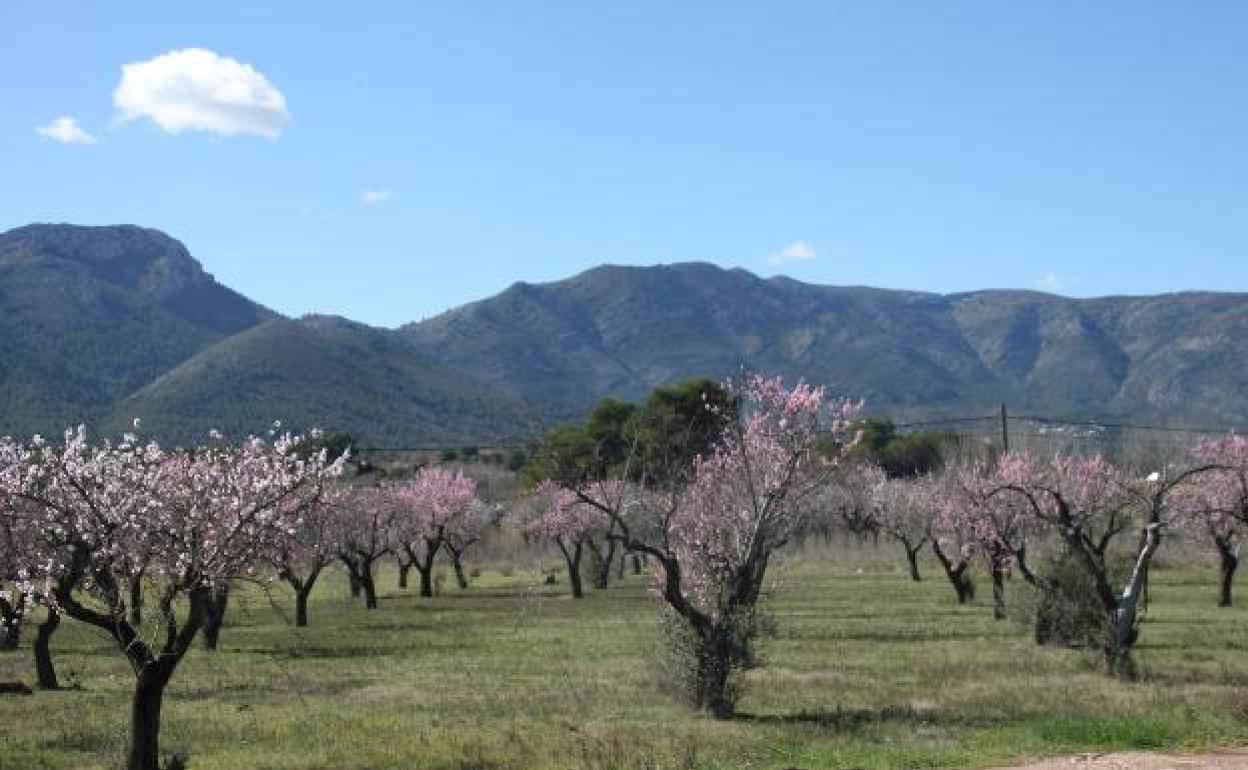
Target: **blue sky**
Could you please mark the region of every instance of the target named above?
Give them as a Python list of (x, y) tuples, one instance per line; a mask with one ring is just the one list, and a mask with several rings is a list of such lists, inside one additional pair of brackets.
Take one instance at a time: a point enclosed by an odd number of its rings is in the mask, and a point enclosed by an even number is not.
[[(144, 224), (178, 236), (219, 280), (284, 313), (331, 312), (380, 325), (397, 325), (499, 291), (516, 280), (551, 281), (603, 262), (639, 264), (701, 260), (814, 282), (953, 291), (990, 287), (1050, 288), (1075, 296), (1203, 288), (1248, 291), (1248, 3), (1238, 2), (627, 2), (40, 2), (1, 2), (0, 230), (33, 221)], [(123, 88), (123, 65), (140, 65)], [(167, 54), (201, 48), (199, 58)]]

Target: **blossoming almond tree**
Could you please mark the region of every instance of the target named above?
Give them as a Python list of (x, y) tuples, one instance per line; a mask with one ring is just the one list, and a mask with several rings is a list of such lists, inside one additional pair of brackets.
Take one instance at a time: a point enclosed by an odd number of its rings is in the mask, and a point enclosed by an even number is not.
[(780, 378), (751, 377), (729, 388), (735, 419), (725, 421), (724, 432), (710, 454), (696, 458), (688, 484), (677, 484), (604, 500), (591, 488), (576, 489), (578, 497), (608, 516), (611, 534), (629, 551), (647, 554), (656, 565), (656, 588), (679, 623), (688, 667), (689, 691), (694, 704), (721, 718), (733, 713), (735, 701), (734, 673), (752, 660), (752, 642), (757, 631), (756, 611), (769, 561), (806, 523), (836, 459), (825, 451), (830, 440), (842, 449), (850, 443), (849, 426), (862, 404), (844, 401), (828, 405), (825, 390), (800, 383), (788, 388)]
[(335, 499), (337, 503), (334, 521), (336, 529), (333, 539), (337, 545), (337, 557), (347, 570), (353, 595), (363, 591), (366, 609), (376, 609), (378, 605), (375, 577), (375, 563), (392, 551), (393, 524), (395, 513), (392, 496), (380, 485), (352, 484), (344, 487)]
[(480, 541), (485, 534), (487, 529), (496, 519), (498, 511), (480, 499), (475, 499), (463, 513), (450, 521), (444, 531), (444, 547), (451, 561), (459, 589), (467, 589), (469, 585), (468, 577), (464, 567), (464, 557), (468, 549)]
[[(601, 505), (588, 503), (580, 497), (576, 491), (563, 487), (552, 481), (544, 481), (532, 492), (531, 503), (535, 514), (526, 527), (525, 532), (532, 536), (548, 539), (556, 544), (565, 560), (572, 598), (580, 599), (584, 596), (581, 572), (581, 564), (586, 542), (597, 534), (605, 534), (610, 522), (608, 515), (601, 509)], [(607, 490), (594, 485), (592, 492), (602, 493)]]
[(970, 570), (975, 560), (980, 554), (981, 542), (972, 529), (965, 526), (962, 517), (963, 502), (961, 491), (956, 484), (952, 473), (947, 471), (926, 478), (921, 482), (925, 488), (919, 498), (931, 523), (931, 548), (954, 591), (958, 604), (968, 604), (974, 600), (976, 587)]
[[(340, 465), (326, 463), (324, 454), (304, 460), (291, 451), (299, 439), (284, 435), (271, 443), (252, 438), (239, 447), (220, 446), (190, 452), (166, 452), (154, 443), (142, 444), (130, 438), (120, 443), (90, 444), (83, 429), (67, 432), (63, 443), (55, 446), (38, 439), (24, 447), (7, 442), (0, 449), (0, 487), (5, 493), (30, 501), (40, 507), (39, 534), (45, 543), (41, 578), (50, 582), (57, 609), (110, 635), (135, 674), (127, 770), (158, 770), (160, 714), (165, 687), (202, 626), (213, 585), (248, 572), (274, 537), (291, 530), (296, 522), (281, 514), (301, 508), (285, 504), (295, 498), (314, 499), (325, 477), (338, 472)], [(151, 623), (135, 624), (129, 582), (134, 576), (136, 550), (144, 554), (147, 567), (159, 576), (151, 596), (138, 596), (156, 612), (142, 615)]]
[(295, 596), (295, 625), (302, 628), (308, 625), (308, 599), (321, 573), (337, 560), (340, 548), (337, 538), (340, 532), (339, 521), (344, 501), (350, 497), (343, 485), (327, 485), (319, 497), (304, 506), (291, 530), (271, 544), (266, 559), (276, 571), (279, 578), (290, 586)]
[(1038, 579), (1027, 561), (1028, 544), (1040, 532), (1041, 524), (1032, 515), (1025, 499), (1015, 496), (994, 494), (1002, 479), (1009, 479), (1018, 466), (1015, 455), (1005, 455), (993, 463), (974, 461), (947, 470), (947, 480), (941, 487), (944, 493), (939, 514), (941, 528), (958, 530), (975, 552), (983, 557), (988, 568), (992, 585), (994, 619), (1006, 618), (1005, 591), (1005, 571), (1015, 566), (1030, 584), (1037, 585)]
[(1231, 435), (1222, 438), (1203, 440), (1193, 448), (1194, 459), (1213, 467), (1181, 492), (1178, 504), (1182, 512), (1182, 520), (1189, 530), (1213, 546), (1219, 557), (1220, 578), (1218, 607), (1232, 606), (1232, 583), (1239, 561), (1239, 546), (1248, 523), (1248, 437)]
[(874, 483), (871, 488), (873, 518), (879, 530), (902, 546), (906, 557), (910, 578), (917, 582), (922, 580), (918, 563), (919, 552), (931, 541), (932, 525), (930, 513), (923, 498), (931, 492), (925, 479), (911, 479), (907, 478), (887, 479), (881, 469), (874, 477)]
[(461, 472), (439, 467), (421, 468), (411, 479), (386, 487), (396, 511), (394, 526), (397, 549), (401, 555), (400, 568), (415, 566), (420, 576), (420, 596), (433, 597), (433, 574), (434, 560), (444, 544), (447, 529), (460, 517), (468, 513), (476, 497), (476, 482)]
[[(1163, 526), (1172, 522), (1172, 493), (1182, 485), (1211, 470), (1210, 466), (1199, 466), (1168, 474), (1155, 473), (1139, 480), (1100, 456), (1079, 457), (1059, 455), (1047, 463), (1039, 463), (1027, 454), (1019, 453), (1005, 456), (997, 465), (995, 488), (987, 499), (1018, 494), (1036, 523), (1057, 535), (1087, 578), (1101, 615), (1100, 645), (1108, 672), (1115, 676), (1129, 678), (1136, 674), (1132, 654), (1138, 635), (1139, 607), (1146, 587), (1149, 568), (1161, 541)], [(1110, 547), (1119, 537), (1142, 524), (1142, 532), (1128, 575), (1120, 588), (1107, 560)]]
[(867, 462), (840, 465), (820, 494), (819, 506), (834, 520), (829, 525), (840, 528), (862, 540), (870, 536), (878, 537), (881, 527), (879, 502), (877, 494), (887, 480), (885, 472), (879, 465)]

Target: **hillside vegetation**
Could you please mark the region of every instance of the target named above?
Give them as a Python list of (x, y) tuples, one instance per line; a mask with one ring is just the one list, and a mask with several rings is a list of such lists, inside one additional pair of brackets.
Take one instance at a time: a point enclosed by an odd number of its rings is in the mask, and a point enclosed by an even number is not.
[(31, 225), (0, 234), (0, 433), (51, 433), (82, 421), (114, 430), (138, 416), (157, 437), (181, 442), (214, 427), (232, 432), (264, 431), (275, 420), (356, 432), (362, 441), (409, 445), (490, 443), (535, 436), (551, 425), (577, 418), (604, 396), (637, 401), (659, 385), (697, 376), (722, 377), (746, 367), (828, 385), (833, 391), (865, 398), (870, 412), (897, 417), (977, 414), (1005, 401), (1017, 412), (1061, 417), (1143, 419), (1224, 427), (1248, 425), (1248, 296), (1207, 292), (1078, 300), (1034, 292), (986, 291), (955, 295), (814, 285), (697, 263), (649, 267), (604, 266), (549, 284), (518, 283), (497, 295), (391, 331), (324, 317), (287, 320), (212, 280), (181, 243), (159, 232), (130, 226)]

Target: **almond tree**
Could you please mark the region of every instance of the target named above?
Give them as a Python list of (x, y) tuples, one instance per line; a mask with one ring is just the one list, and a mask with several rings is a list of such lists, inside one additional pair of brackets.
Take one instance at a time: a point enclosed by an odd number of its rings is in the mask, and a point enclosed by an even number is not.
[(343, 513), (343, 504), (351, 498), (343, 485), (330, 485), (325, 488), (319, 498), (305, 505), (293, 528), (271, 545), (266, 558), (275, 569), (279, 578), (290, 586), (295, 596), (295, 625), (302, 628), (308, 625), (308, 599), (321, 573), (339, 558), (340, 545), (337, 539), (341, 531), (339, 520)]
[[(1161, 542), (1163, 526), (1170, 522), (1172, 493), (1181, 485), (1210, 470), (1209, 466), (1194, 467), (1172, 474), (1153, 473), (1147, 479), (1135, 479), (1100, 456), (1080, 457), (1058, 455), (1050, 462), (1041, 464), (1022, 452), (1003, 456), (997, 465), (995, 488), (987, 497), (990, 501), (1000, 496), (1018, 495), (1036, 524), (1057, 535), (1090, 584), (1101, 622), (1100, 644), (1107, 670), (1114, 676), (1128, 678), (1136, 675), (1132, 654), (1138, 635), (1139, 609), (1152, 560)], [(1143, 524), (1129, 574), (1120, 588), (1106, 560), (1111, 546), (1124, 534)]]
[(1202, 441), (1192, 450), (1196, 460), (1214, 466), (1180, 491), (1178, 505), (1182, 513), (1182, 523), (1199, 538), (1212, 545), (1218, 556), (1220, 574), (1218, 607), (1232, 606), (1232, 583), (1239, 561), (1240, 543), (1248, 523), (1248, 438), (1232, 435), (1224, 438)]
[[(752, 644), (757, 632), (756, 611), (768, 565), (774, 553), (798, 534), (816, 508), (817, 493), (826, 485), (833, 462), (820, 447), (830, 438), (841, 448), (848, 443), (849, 424), (861, 408), (861, 403), (839, 402), (828, 407), (824, 390), (800, 383), (786, 388), (781, 379), (750, 376), (743, 384), (730, 387), (733, 418), (724, 420), (724, 431), (710, 454), (695, 458), (687, 484), (681, 479), (634, 494), (605, 499), (588, 486), (575, 490), (578, 498), (607, 515), (611, 534), (629, 551), (644, 553), (656, 564), (656, 587), (678, 625), (678, 650), (687, 657), (690, 696), (695, 704), (720, 718), (731, 715), (735, 702), (734, 673), (752, 660)], [(643, 474), (654, 479), (673, 474)]]
[(1006, 618), (1005, 591), (1005, 576), (1008, 569), (1016, 566), (1029, 584), (1038, 585), (1038, 579), (1027, 561), (1028, 543), (1040, 532), (1040, 523), (1032, 515), (1026, 501), (1016, 496), (1002, 496), (994, 494), (1012, 459), (1007, 456), (992, 464), (978, 461), (950, 469), (947, 481), (942, 487), (945, 493), (940, 515), (942, 527), (959, 530), (972, 549), (986, 560), (992, 585), (994, 619)]
[[(563, 487), (552, 481), (543, 481), (533, 492), (531, 501), (536, 513), (525, 529), (526, 534), (550, 540), (556, 544), (565, 560), (572, 597), (576, 599), (583, 598), (583, 589), (580, 567), (586, 542), (599, 533), (605, 533), (610, 523), (610, 519), (600, 506), (584, 501), (576, 491)], [(604, 492), (602, 488), (594, 488), (595, 492)]]
[(981, 555), (982, 541), (973, 529), (965, 525), (963, 496), (950, 473), (945, 473), (927, 479), (925, 483), (925, 494), (921, 498), (931, 522), (931, 548), (954, 591), (959, 604), (969, 604), (974, 600), (976, 587), (970, 571), (975, 559)]
[(481, 540), (490, 525), (493, 524), (498, 515), (496, 510), (478, 498), (460, 515), (453, 518), (444, 529), (443, 545), (452, 563), (458, 587), (466, 590), (470, 584), (464, 567), (464, 556), (468, 549)]
[(877, 490), (888, 480), (881, 466), (866, 461), (842, 465), (831, 477), (825, 488), (820, 494), (820, 507), (833, 518), (832, 526), (837, 525), (862, 541), (869, 536), (878, 537), (881, 525), (877, 496)]
[[(325, 477), (340, 470), (321, 455), (303, 460), (292, 451), (298, 440), (286, 435), (270, 443), (252, 438), (239, 447), (220, 446), (188, 452), (166, 452), (154, 443), (142, 444), (130, 437), (118, 444), (90, 444), (83, 429), (67, 432), (63, 443), (56, 447), (37, 438), (26, 448), (7, 442), (0, 450), (0, 484), (5, 492), (37, 504), (41, 511), (37, 525), (50, 557), (42, 566), (43, 578), (53, 582), (52, 597), (60, 611), (109, 634), (135, 674), (127, 770), (158, 770), (160, 715), (165, 687), (202, 626), (213, 586), (247, 573), (260, 557), (266, 544), (295, 525), (284, 513), (299, 509), (288, 504), (293, 498), (313, 499)], [(134, 577), (136, 549), (162, 578), (153, 596), (139, 596), (155, 613), (151, 625), (134, 625), (128, 582)]]
[(402, 554), (401, 567), (414, 566), (420, 575), (420, 596), (433, 597), (433, 569), (436, 556), (444, 544), (447, 529), (468, 512), (476, 498), (476, 482), (459, 471), (436, 467), (421, 468), (410, 480), (387, 487), (387, 493), (391, 496), (396, 514), (394, 526), (396, 550)]
[(918, 564), (918, 555), (927, 544), (931, 542), (932, 524), (929, 508), (925, 503), (925, 496), (931, 493), (925, 479), (920, 480), (903, 478), (887, 479), (882, 470), (873, 475), (875, 479), (872, 489), (873, 518), (879, 531), (891, 538), (903, 547), (912, 581), (918, 582), (922, 580)]
[(332, 539), (337, 543), (337, 557), (347, 570), (354, 595), (358, 591), (363, 591), (366, 609), (376, 609), (378, 605), (375, 578), (375, 564), (392, 551), (393, 522), (395, 515), (392, 497), (383, 486), (354, 484), (343, 487), (337, 499), (337, 515), (333, 520), (337, 530)]

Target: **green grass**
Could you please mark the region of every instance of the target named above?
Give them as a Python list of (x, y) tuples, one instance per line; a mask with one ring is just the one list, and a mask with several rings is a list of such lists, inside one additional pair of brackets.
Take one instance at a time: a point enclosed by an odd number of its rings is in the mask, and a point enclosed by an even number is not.
[[(1212, 572), (1158, 570), (1139, 655), (1144, 681), (1126, 685), (1099, 675), (1095, 659), (1081, 653), (1036, 648), (1021, 625), (993, 621), (986, 603), (958, 608), (947, 585), (930, 567), (925, 582), (915, 585), (889, 564), (865, 569), (807, 558), (776, 571), (780, 583), (769, 606), (777, 622), (777, 634), (762, 647), (764, 666), (749, 673), (739, 719), (719, 722), (694, 713), (663, 691), (655, 660), (656, 609), (641, 577), (574, 603), (559, 586), (541, 587), (538, 574), (485, 571), (474, 588), (424, 600), (395, 588), (393, 574), (382, 575), (382, 608), (372, 613), (348, 602), (342, 576), (328, 573), (313, 600), (310, 629), (292, 629), (255, 588), (236, 598), (217, 652), (192, 651), (176, 674), (165, 699), (163, 746), (189, 750), (192, 770), (327, 770), (655, 768), (974, 768), (1034, 755), (1135, 748), (1198, 747), (1248, 743), (1248, 610), (1214, 608)], [(94, 631), (67, 620), (53, 643), (63, 679), (82, 689), (0, 697), (0, 769), (115, 768), (123, 752), (131, 675), (110, 642)], [(29, 646), (0, 656), (0, 680), (31, 680)]]

